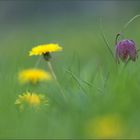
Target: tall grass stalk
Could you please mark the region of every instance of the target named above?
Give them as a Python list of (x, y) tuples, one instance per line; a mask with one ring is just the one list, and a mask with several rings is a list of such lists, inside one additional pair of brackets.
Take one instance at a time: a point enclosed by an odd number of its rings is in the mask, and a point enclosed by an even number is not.
[(63, 89), (60, 84), (54, 71), (52, 65), (50, 61), (47, 61), (47, 64), (50, 71), (54, 80), (55, 80), (58, 87), (59, 87), (60, 91), (62, 94), (62, 95), (66, 101), (66, 97)]

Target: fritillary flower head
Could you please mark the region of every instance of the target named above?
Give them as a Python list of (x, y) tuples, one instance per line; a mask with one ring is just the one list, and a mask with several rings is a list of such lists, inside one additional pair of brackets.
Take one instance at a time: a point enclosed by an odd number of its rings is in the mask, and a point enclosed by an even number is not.
[(51, 56), (50, 53), (60, 51), (62, 50), (62, 47), (57, 44), (51, 44), (53, 43), (49, 44), (45, 44), (39, 45), (33, 48), (32, 49), (29, 53), (29, 56), (36, 55), (43, 55), (44, 57), (47, 61), (50, 60)]
[(132, 40), (127, 39), (123, 40), (117, 43), (116, 46), (116, 57), (118, 62), (119, 62), (119, 58), (120, 59), (125, 62), (129, 61), (127, 60), (129, 59), (133, 61), (135, 61), (136, 60), (138, 55), (137, 54), (136, 45), (135, 47), (135, 42)]
[(30, 69), (22, 70), (21, 73), (20, 71), (18, 76), (20, 83), (30, 83), (34, 84), (38, 83), (42, 81), (47, 81), (52, 79), (51, 74), (41, 69), (35, 69), (34, 68)]
[(39, 109), (41, 105), (47, 105), (48, 104), (48, 100), (46, 99), (45, 95), (41, 94), (37, 94), (33, 92), (32, 93), (30, 92), (26, 92), (18, 96), (17, 100), (15, 102), (16, 105), (19, 106), (20, 110), (24, 110), (25, 108), (25, 106), (32, 107), (36, 109)]

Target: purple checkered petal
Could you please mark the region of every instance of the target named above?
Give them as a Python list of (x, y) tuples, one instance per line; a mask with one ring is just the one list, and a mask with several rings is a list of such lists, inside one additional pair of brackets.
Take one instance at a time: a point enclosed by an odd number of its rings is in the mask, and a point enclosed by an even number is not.
[(130, 40), (123, 40), (119, 42), (118, 42), (116, 46), (116, 55), (117, 61), (120, 57), (121, 60), (126, 62), (128, 59), (129, 58), (133, 61), (135, 61), (137, 57), (137, 51), (136, 50), (134, 41)]

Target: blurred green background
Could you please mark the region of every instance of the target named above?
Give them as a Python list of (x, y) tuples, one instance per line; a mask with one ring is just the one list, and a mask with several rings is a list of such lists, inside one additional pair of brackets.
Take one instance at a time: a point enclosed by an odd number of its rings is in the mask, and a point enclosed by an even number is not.
[[(140, 13), (140, 1), (123, 1), (107, 0), (103, 1), (89, 0), (77, 0), (67, 1), (59, 0), (35, 1), (1, 0), (0, 3), (0, 138), (66, 138), (115, 138), (140, 138), (140, 88), (140, 70), (139, 58), (135, 63), (131, 62), (124, 68), (123, 64), (118, 65), (117, 67), (108, 51), (101, 35), (100, 26), (100, 19), (102, 19), (103, 30), (112, 49), (115, 53), (115, 36), (129, 19)], [(65, 92), (67, 100), (64, 100), (58, 87), (53, 82), (47, 83), (43, 83), (38, 86), (24, 85), (20, 85), (16, 76), (20, 70), (34, 67), (38, 57), (29, 57), (28, 54), (32, 47), (46, 43), (58, 43), (65, 49), (60, 53), (54, 53), (52, 61), (53, 66), (59, 81)], [(31, 110), (20, 112), (14, 103), (18, 96), (28, 90), (38, 92), (46, 95), (49, 101), (49, 106), (43, 108), (38, 112)], [(136, 19), (125, 31), (124, 36), (129, 39), (133, 39), (136, 43), (138, 49), (139, 47), (140, 27), (139, 29), (140, 19)], [(45, 61), (42, 60), (37, 68), (48, 69)]]

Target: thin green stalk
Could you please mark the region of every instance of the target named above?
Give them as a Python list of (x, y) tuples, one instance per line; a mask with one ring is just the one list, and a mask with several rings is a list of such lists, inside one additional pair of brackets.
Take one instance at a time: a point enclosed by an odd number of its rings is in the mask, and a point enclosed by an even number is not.
[(94, 84), (87, 81), (81, 79), (82, 81), (83, 82), (89, 86), (89, 87), (93, 87), (94, 86), (101, 94), (103, 92), (102, 89), (99, 88), (94, 85)]
[(54, 79), (57, 81), (57, 78), (54, 71), (50, 61), (47, 61), (48, 66)]
[(71, 75), (73, 78), (78, 84), (80, 89), (83, 91), (84, 95), (86, 95), (86, 91), (85, 90), (82, 86), (78, 78), (77, 79), (77, 75), (76, 77), (70, 70), (65, 69), (66, 72), (70, 74), (71, 74)]
[[(84, 93), (86, 95), (86, 90), (83, 88), (83, 86), (81, 85), (81, 82), (82, 82), (88, 85), (89, 87), (95, 86), (93, 83), (90, 83), (87, 81), (80, 79), (76, 75), (75, 76), (73, 72), (67, 69), (65, 69), (65, 70), (67, 73), (71, 74), (72, 77), (73, 77), (73, 79), (78, 83), (79, 87)], [(100, 88), (95, 87), (99, 92), (102, 92), (102, 90)], [(80, 82), (80, 81), (82, 81)]]
[(38, 68), (37, 67), (41, 61), (42, 57), (39, 57), (34, 66), (34, 68)]
[(103, 31), (102, 22), (101, 18), (100, 20), (100, 27), (101, 35), (105, 43), (108, 50), (112, 57), (115, 62), (116, 62), (113, 51), (112, 51), (108, 42)]
[(140, 17), (140, 14), (136, 15), (129, 20), (129, 21), (125, 23), (123, 27), (120, 31), (118, 35), (120, 36), (121, 35), (122, 36), (124, 31), (125, 31), (128, 26), (136, 19), (139, 17)]
[(135, 16), (128, 21), (123, 27), (121, 31), (122, 32), (127, 28), (129, 24), (133, 22), (133, 21), (139, 17), (140, 17), (140, 14), (139, 14)]
[(66, 99), (64, 92), (58, 80), (57, 79), (56, 75), (53, 69), (52, 65), (50, 61), (47, 61), (48, 67), (52, 75), (52, 76), (56, 82), (64, 98)]

